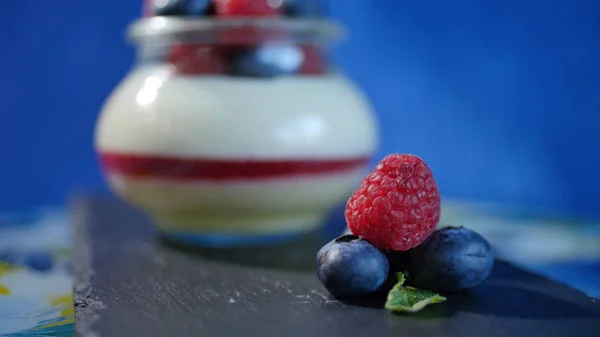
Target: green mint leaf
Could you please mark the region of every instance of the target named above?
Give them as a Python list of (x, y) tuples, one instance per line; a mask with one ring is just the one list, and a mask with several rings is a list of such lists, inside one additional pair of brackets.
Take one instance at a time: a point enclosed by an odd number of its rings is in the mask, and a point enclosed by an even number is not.
[(406, 277), (404, 273), (400, 272), (399, 271), (396, 275), (398, 281), (394, 288), (399, 287), (401, 287), (404, 283), (406, 279)]
[(405, 277), (403, 273), (397, 273), (398, 282), (389, 293), (385, 305), (385, 309), (396, 312), (408, 312), (413, 313), (419, 311), (429, 304), (439, 303), (445, 301), (446, 298), (430, 291), (422, 290), (407, 286), (406, 287), (402, 286), (405, 281)]

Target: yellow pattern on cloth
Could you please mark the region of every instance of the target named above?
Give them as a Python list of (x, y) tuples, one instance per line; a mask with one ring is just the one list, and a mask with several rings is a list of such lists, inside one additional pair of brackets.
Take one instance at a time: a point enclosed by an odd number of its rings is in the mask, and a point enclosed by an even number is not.
[(0, 296), (5, 295), (10, 295), (10, 291), (7, 287), (0, 283)]
[(10, 272), (11, 272), (15, 271), (19, 269), (19, 267), (14, 265), (10, 264), (0, 261), (0, 276), (2, 276)]
[(59, 322), (51, 323), (35, 327), (33, 330), (38, 330), (56, 327), (62, 326), (70, 324), (74, 324), (75, 320), (74, 318), (70, 318)]
[[(18, 269), (18, 267), (2, 262), (0, 262), (0, 277), (10, 272)], [(9, 295), (11, 294), (10, 290), (4, 285), (0, 282), (0, 296)]]
[(54, 322), (36, 326), (31, 330), (41, 330), (45, 329), (58, 327), (67, 325), (75, 323), (74, 315), (73, 296), (70, 294), (67, 294), (54, 297), (49, 300), (49, 304), (54, 307), (61, 308), (60, 317), (63, 319), (56, 322)]
[(74, 295), (69, 294), (68, 295), (64, 295), (55, 297), (53, 298), (49, 301), (50, 305), (57, 307), (61, 307), (65, 308), (61, 311), (61, 317), (65, 317), (72, 316), (74, 315), (73, 296)]

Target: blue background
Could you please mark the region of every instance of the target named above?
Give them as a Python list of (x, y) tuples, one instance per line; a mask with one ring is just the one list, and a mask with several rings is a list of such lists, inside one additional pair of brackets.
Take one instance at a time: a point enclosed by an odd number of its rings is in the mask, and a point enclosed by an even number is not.
[[(509, 0), (486, 3), (480, 1), (332, 0), (332, 16), (344, 22), (351, 33), (351, 39), (338, 47), (335, 54), (338, 64), (363, 87), (371, 99), (382, 123), (382, 155), (389, 152), (409, 152), (421, 155), (432, 167), (444, 195), (543, 206), (560, 211), (600, 217), (598, 171), (600, 140), (596, 133), (600, 117), (600, 2), (596, 0)], [(141, 1), (108, 0), (98, 1), (64, 0), (60, 1), (4, 0), (0, 14), (0, 159), (0, 209), (20, 209), (40, 205), (61, 204), (74, 189), (106, 190), (93, 152), (92, 139), (94, 124), (103, 101), (132, 65), (134, 48), (124, 42), (124, 28), (140, 13)]]

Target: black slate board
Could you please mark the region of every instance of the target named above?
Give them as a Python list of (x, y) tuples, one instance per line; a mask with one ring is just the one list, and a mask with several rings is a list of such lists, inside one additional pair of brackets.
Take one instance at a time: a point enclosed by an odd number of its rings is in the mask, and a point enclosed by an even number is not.
[(520, 270), (504, 262), (498, 262), (492, 275), (484, 284), (468, 292), (451, 296), (442, 304), (429, 307), (416, 315), (395, 315), (382, 309), (382, 302), (376, 299), (342, 303), (330, 297), (317, 280), (314, 271), (314, 255), (322, 241), (322, 233), (308, 236), (298, 241), (268, 248), (186, 250), (161, 241), (146, 218), (130, 207), (112, 198), (78, 198), (73, 207), (76, 222), (76, 331), (79, 336), (109, 337), (152, 336), (169, 337), (200, 336), (300, 336), (357, 337), (412, 336), (488, 336), (528, 336), (600, 336), (600, 303), (569, 287)]

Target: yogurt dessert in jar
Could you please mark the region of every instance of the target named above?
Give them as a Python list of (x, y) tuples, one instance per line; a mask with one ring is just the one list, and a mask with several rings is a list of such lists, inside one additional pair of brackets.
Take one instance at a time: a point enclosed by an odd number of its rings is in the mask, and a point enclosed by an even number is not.
[(133, 69), (105, 102), (97, 126), (95, 143), (106, 178), (115, 193), (147, 213), (165, 236), (181, 241), (204, 245), (243, 244), (281, 238), (309, 231), (321, 225), (333, 207), (345, 201), (360, 179), (377, 146), (377, 127), (370, 106), (361, 91), (341, 74), (333, 70), (327, 61), (325, 48), (341, 34), (338, 26), (325, 20), (268, 16), (223, 16), (217, 5), (216, 15), (199, 17), (159, 16), (143, 18), (130, 26), (129, 35), (138, 44), (138, 61)]

